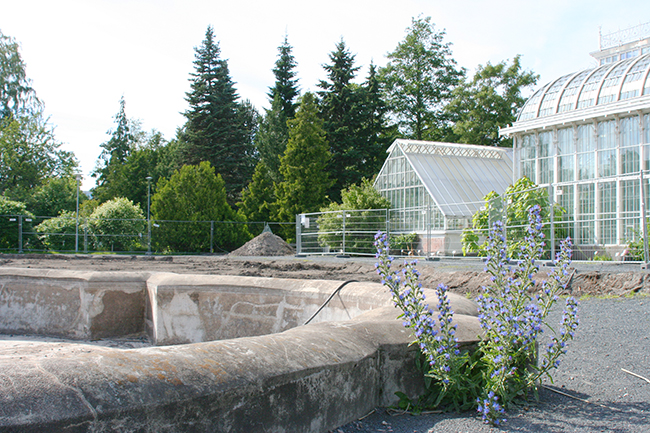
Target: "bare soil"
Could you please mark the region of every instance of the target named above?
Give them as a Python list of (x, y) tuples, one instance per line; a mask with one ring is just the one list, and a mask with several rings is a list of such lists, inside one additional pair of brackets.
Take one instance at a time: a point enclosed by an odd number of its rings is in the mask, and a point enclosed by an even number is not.
[[(350, 280), (379, 282), (380, 278), (376, 273), (373, 258), (300, 257), (290, 256), (220, 256), (214, 255), (194, 256), (90, 255), (0, 254), (0, 267), (51, 269), (64, 269), (82, 271), (131, 271), (170, 272), (184, 274), (213, 274), (305, 279)], [(639, 265), (609, 266), (600, 265), (596, 268), (586, 264), (574, 264), (567, 293), (576, 296), (624, 296), (636, 293), (649, 293), (650, 285), (647, 271), (641, 270)], [(420, 261), (417, 266), (421, 274), (421, 281), (425, 287), (435, 287), (440, 283), (446, 284), (451, 291), (473, 297), (479, 292), (481, 287), (490, 283), (488, 275), (484, 272), (482, 263), (478, 260), (443, 260), (437, 261)], [(545, 279), (550, 268), (542, 266), (536, 280)]]

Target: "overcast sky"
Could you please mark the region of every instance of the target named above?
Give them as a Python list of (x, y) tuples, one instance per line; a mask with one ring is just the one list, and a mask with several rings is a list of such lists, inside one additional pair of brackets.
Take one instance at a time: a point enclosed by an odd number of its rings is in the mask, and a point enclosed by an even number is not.
[(20, 43), (28, 74), (64, 149), (73, 151), (80, 162), (85, 177), (83, 187), (87, 190), (95, 184), (90, 174), (100, 153), (100, 144), (106, 141), (123, 94), (128, 118), (139, 118), (146, 130), (157, 129), (168, 139), (174, 138), (176, 129), (184, 123), (182, 112), (187, 109), (185, 94), (189, 89), (188, 78), (193, 69), (194, 49), (202, 43), (208, 25), (212, 25), (240, 97), (251, 100), (261, 113), (269, 105), (266, 94), (274, 82), (272, 69), (285, 34), (293, 48), (301, 91), (316, 90), (316, 82), (326, 77), (322, 67), (342, 37), (356, 58), (360, 81), (365, 78), (370, 61), (381, 67), (386, 63), (385, 54), (393, 50), (404, 37), (413, 17), (430, 16), (438, 29), (446, 31), (446, 41), (452, 43), (453, 56), (471, 75), (478, 65), (503, 61), (521, 53), (523, 67), (540, 75), (540, 85), (568, 73), (595, 66), (589, 53), (599, 49), (599, 30), (604, 34), (650, 22), (650, 1), (554, 0), (486, 0), (482, 1), (444, 0), (329, 0), (325, 2), (278, 0), (0, 0), (0, 30)]

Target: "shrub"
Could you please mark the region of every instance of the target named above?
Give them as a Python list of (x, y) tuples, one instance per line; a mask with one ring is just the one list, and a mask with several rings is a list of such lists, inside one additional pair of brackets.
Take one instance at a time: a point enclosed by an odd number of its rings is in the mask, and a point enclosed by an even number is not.
[(140, 207), (129, 200), (125, 198), (117, 198), (108, 201), (96, 208), (90, 216), (88, 223), (90, 232), (92, 233), (93, 248), (97, 250), (124, 251), (129, 251), (138, 250), (143, 248), (142, 241), (143, 236), (146, 236), (146, 219)]
[[(27, 219), (31, 219), (35, 216), (30, 212), (28, 212), (24, 203), (16, 201), (10, 200), (0, 195), (0, 249), (18, 250), (19, 244), (19, 237), (18, 220), (19, 216), (23, 215), (22, 224), (22, 230), (24, 234), (32, 231), (32, 223)], [(25, 249), (30, 248), (32, 244), (37, 240), (34, 237), (23, 234), (22, 242)], [(15, 218), (16, 221), (10, 221)]]
[[(77, 232), (76, 223), (76, 212), (72, 212), (63, 210), (59, 216), (45, 220), (35, 227), (35, 231), (39, 234), (39, 238), (42, 243), (48, 250), (55, 251), (73, 250), (75, 243), (75, 236)], [(80, 221), (80, 232), (83, 232), (82, 221)]]

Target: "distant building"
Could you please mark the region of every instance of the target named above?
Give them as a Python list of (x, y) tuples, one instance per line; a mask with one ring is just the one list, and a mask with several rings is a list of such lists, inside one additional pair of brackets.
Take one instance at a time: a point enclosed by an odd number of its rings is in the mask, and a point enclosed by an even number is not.
[(484, 205), (483, 197), (493, 190), (502, 194), (512, 181), (513, 166), (512, 149), (460, 144), (397, 139), (388, 150), (389, 154), (374, 184), (375, 188), (391, 202), (393, 208), (390, 213), (390, 232), (418, 232), (422, 250), (428, 254), (461, 254), (460, 236), (463, 228), (470, 227), (472, 215)]
[(601, 37), (601, 50), (590, 54), (599, 61), (599, 66), (560, 77), (543, 86), (526, 102), (514, 124), (500, 130), (501, 134), (513, 137), (514, 165), (514, 178), (526, 176), (541, 186), (551, 186), (556, 200), (567, 210), (568, 228), (584, 256), (589, 257), (595, 250), (605, 248), (614, 253), (621, 251), (641, 228), (641, 211), (643, 204), (642, 185), (645, 192), (645, 203), (650, 204), (647, 174), (642, 177), (643, 170), (650, 170), (650, 23)]

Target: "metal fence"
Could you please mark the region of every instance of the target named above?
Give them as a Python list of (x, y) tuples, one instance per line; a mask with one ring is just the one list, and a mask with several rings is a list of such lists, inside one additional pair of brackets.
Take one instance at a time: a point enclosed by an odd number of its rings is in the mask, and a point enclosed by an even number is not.
[(480, 247), (487, 240), (488, 229), (497, 219), (505, 223), (507, 241), (512, 244), (523, 237), (527, 224), (526, 205), (533, 203), (543, 206), (542, 213), (544, 218), (543, 229), (545, 236), (545, 258), (555, 257), (561, 240), (570, 237), (573, 243), (574, 260), (629, 260), (648, 261), (645, 205), (641, 203), (638, 209), (628, 213), (603, 211), (594, 208), (593, 203), (578, 202), (580, 206), (575, 206), (575, 197), (564, 197), (550, 187), (518, 191), (492, 199), (488, 202), (447, 204), (448, 209), (475, 208), (477, 213), (473, 216), (482, 220), (483, 229), (474, 229), (472, 219), (466, 216), (453, 218), (443, 216), (436, 206), (423, 206), (399, 209), (344, 210), (301, 214), (296, 217), (296, 249), (298, 254), (374, 255), (374, 235), (379, 231), (388, 233), (393, 255), (410, 255), (423, 257), (475, 255), (479, 254), (477, 249), (467, 251), (467, 233), (473, 233), (475, 242)]
[[(39, 217), (20, 215), (0, 215), (0, 252), (35, 252), (86, 253), (104, 252), (125, 253), (173, 253), (177, 254), (228, 253), (238, 248), (251, 238), (267, 230), (284, 237), (294, 233), (294, 222), (244, 222), (222, 221), (178, 221), (135, 219), (100, 219), (80, 217)], [(49, 221), (50, 225), (42, 224)]]

